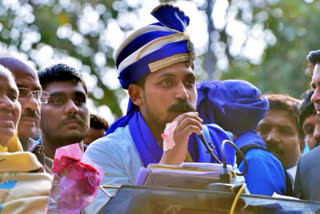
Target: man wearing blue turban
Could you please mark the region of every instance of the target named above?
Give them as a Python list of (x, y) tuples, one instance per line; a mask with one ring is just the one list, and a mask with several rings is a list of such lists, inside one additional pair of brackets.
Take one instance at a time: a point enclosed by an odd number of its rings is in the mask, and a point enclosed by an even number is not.
[[(285, 174), (284, 170), (279, 160), (271, 153), (267, 149), (264, 141), (255, 131), (260, 120), (264, 118), (268, 110), (269, 106), (268, 100), (262, 96), (260, 90), (253, 85), (243, 80), (226, 80), (224, 81), (208, 81), (197, 83), (197, 89), (198, 93), (197, 108), (200, 117), (204, 120), (203, 123), (216, 123), (226, 130), (232, 132), (235, 145), (245, 153), (245, 157), (248, 163), (248, 171), (244, 176), (250, 193), (254, 194), (271, 195), (275, 192), (283, 195), (287, 194)], [(236, 160), (239, 164), (239, 170), (244, 172), (244, 163), (240, 160)]]
[[(202, 120), (196, 111), (197, 94), (195, 84), (195, 76), (193, 72), (193, 61), (195, 57), (193, 46), (185, 29), (189, 22), (189, 18), (177, 8), (167, 4), (163, 4), (153, 10), (152, 14), (159, 22), (146, 26), (135, 31), (120, 47), (116, 53), (115, 58), (116, 66), (120, 72), (119, 79), (123, 88), (128, 90), (130, 98), (126, 115), (118, 120), (110, 127), (106, 136), (92, 143), (86, 151), (87, 156), (101, 166), (105, 171), (102, 184), (120, 185), (127, 184), (135, 184), (139, 170), (151, 163), (180, 164), (185, 161), (202, 162), (214, 162), (210, 154), (202, 143), (198, 135), (202, 134), (206, 140), (212, 142), (215, 155), (222, 161), (222, 154), (220, 146), (223, 140), (231, 140), (232, 135), (216, 125), (202, 125)], [(95, 199), (87, 209), (88, 213), (96, 213), (106, 202), (108, 198), (100, 191)], [(174, 143), (166, 148), (166, 143), (163, 144), (161, 136), (168, 122), (172, 125)], [(225, 150), (228, 165), (234, 163), (235, 151), (228, 145)]]

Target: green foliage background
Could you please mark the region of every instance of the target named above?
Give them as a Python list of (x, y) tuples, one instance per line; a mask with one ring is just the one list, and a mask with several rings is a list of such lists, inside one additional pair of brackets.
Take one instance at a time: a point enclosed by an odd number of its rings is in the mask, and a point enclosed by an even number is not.
[(320, 1), (315, 1), (308, 4), (302, 1), (297, 0), (279, 1), (273, 4), (256, 6), (253, 11), (253, 23), (259, 21), (257, 17), (262, 10), (268, 14), (268, 18), (263, 23), (265, 29), (270, 29), (273, 33), (277, 40), (275, 44), (266, 49), (262, 58), (261, 64), (254, 65), (245, 60), (230, 57), (230, 67), (229, 71), (224, 73), (222, 79), (235, 78), (242, 78), (247, 80), (259, 87), (264, 93), (285, 93), (295, 97), (299, 98), (303, 91), (309, 87), (310, 78), (306, 74), (306, 56), (309, 51), (319, 49), (319, 34), (318, 30), (320, 26), (316, 15), (320, 8)]
[[(104, 94), (102, 98), (97, 98), (90, 92), (90, 97), (96, 106), (107, 105), (116, 117), (120, 117), (122, 113), (119, 103), (125, 94), (121, 88), (109, 89), (103, 82), (101, 78), (107, 68), (114, 68), (113, 58), (114, 50), (111, 45), (102, 42), (103, 31), (111, 19), (117, 20), (122, 13), (134, 13), (137, 9), (143, 7), (142, 2), (130, 7), (127, 1), (105, 0), (80, 0), (70, 0), (66, 1), (60, 0), (0, 0), (0, 48), (5, 49), (12, 49), (26, 54), (30, 60), (34, 61), (33, 53), (45, 45), (51, 46), (55, 52), (65, 56), (71, 56), (80, 60), (85, 67), (89, 70), (91, 74), (97, 77), (96, 87), (101, 89)], [(309, 80), (305, 72), (306, 66), (305, 57), (309, 51), (319, 49), (319, 27), (318, 14), (320, 7), (320, 1), (312, 1), (292, 0), (288, 1), (272, 0), (254, 0), (250, 1), (234, 0), (229, 0), (227, 13), (236, 11), (235, 19), (242, 22), (250, 28), (254, 28), (258, 25), (271, 32), (275, 38), (274, 42), (267, 45), (259, 63), (253, 63), (247, 58), (241, 55), (233, 55), (230, 49), (232, 37), (227, 31), (227, 25), (222, 29), (215, 29), (215, 43), (224, 44), (224, 53), (228, 61), (228, 66), (222, 69), (215, 65), (215, 77), (221, 79), (244, 79), (254, 84), (265, 93), (285, 93), (298, 98), (308, 86)], [(98, 21), (101, 29), (93, 29), (83, 33), (79, 27), (79, 21), (86, 8), (90, 8), (99, 11)], [(68, 38), (58, 38), (57, 33), (60, 26), (67, 26), (76, 35), (81, 35), (82, 43), (76, 43)], [(205, 74), (206, 60), (206, 53), (198, 58), (200, 59), (200, 67), (198, 75), (200, 80), (204, 80), (209, 76)], [(95, 61), (93, 55), (98, 52), (104, 54), (107, 62), (103, 65), (98, 65)], [(36, 39), (32, 41), (28, 40), (28, 33), (36, 33)], [(120, 25), (121, 30), (125, 31), (132, 30), (132, 26)], [(202, 10), (206, 9), (206, 1), (196, 4)], [(35, 62), (38, 69), (41, 67)], [(243, 6), (245, 1), (247, 6)], [(213, 47), (213, 52), (217, 55)]]

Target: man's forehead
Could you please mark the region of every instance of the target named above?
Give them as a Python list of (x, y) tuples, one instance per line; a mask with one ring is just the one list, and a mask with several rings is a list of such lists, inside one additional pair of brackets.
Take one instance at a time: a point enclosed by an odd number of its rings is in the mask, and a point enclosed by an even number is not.
[(0, 86), (4, 88), (5, 85), (6, 87), (11, 89), (16, 90), (16, 86), (14, 81), (11, 75), (12, 74), (9, 74), (0, 70), (0, 78), (1, 84)]
[(27, 66), (23, 64), (13, 64), (9, 66), (10, 71), (12, 72), (15, 78), (15, 80), (18, 86), (27, 87), (38, 89), (42, 88), (41, 87), (36, 71)]
[(312, 86), (314, 84), (319, 84), (320, 82), (320, 64), (316, 64), (314, 67), (314, 69), (311, 82), (310, 85)]
[(49, 83), (44, 90), (48, 92), (49, 92), (50, 96), (52, 94), (68, 94), (81, 93), (86, 94), (85, 91), (85, 90), (80, 82), (68, 81), (56, 81)]
[(33, 75), (29, 73), (24, 73), (26, 74), (22, 75), (15, 76), (15, 80), (18, 86), (19, 85), (30, 86), (32, 84), (38, 87), (41, 87), (38, 77)]
[(150, 74), (154, 74), (156, 76), (174, 76), (191, 77), (195, 77), (194, 73), (191, 67), (185, 66), (185, 63), (177, 63), (177, 64), (169, 66), (163, 69), (161, 69), (155, 72), (154, 72)]

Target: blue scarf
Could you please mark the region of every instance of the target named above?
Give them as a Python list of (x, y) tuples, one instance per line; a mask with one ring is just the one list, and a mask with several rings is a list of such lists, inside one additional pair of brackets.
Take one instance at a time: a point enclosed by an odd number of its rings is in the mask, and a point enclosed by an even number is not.
[(238, 137), (235, 141), (235, 145), (240, 149), (248, 145), (256, 145), (263, 148), (267, 150), (265, 143), (261, 137), (254, 131), (250, 131)]
[[(151, 163), (159, 163), (163, 153), (163, 149), (159, 145), (144, 120), (140, 112), (135, 112), (129, 120), (129, 129), (132, 137), (143, 163), (145, 167)], [(198, 136), (193, 134), (189, 137), (188, 150), (194, 162), (214, 162), (213, 160)], [(217, 157), (222, 160), (220, 145), (221, 142), (228, 137), (224, 132), (220, 133), (217, 131), (209, 134), (208, 128), (205, 125), (203, 129), (204, 136), (208, 142), (211, 141), (215, 147), (214, 152)], [(227, 161), (230, 165), (233, 162), (234, 158), (233, 159), (234, 153), (231, 148), (226, 148)], [(216, 140), (212, 142), (212, 137)]]
[[(141, 111), (137, 111), (130, 98), (129, 100), (127, 114), (119, 119), (111, 125), (106, 134), (107, 135), (115, 131), (119, 127), (123, 127), (129, 124), (129, 130), (143, 163), (145, 167), (150, 163), (159, 163), (163, 153), (163, 149), (159, 145), (144, 120), (140, 112)], [(203, 125), (203, 133), (204, 137), (208, 142), (212, 142), (214, 149), (214, 153), (222, 162), (222, 158), (221, 145), (222, 141), (226, 139), (231, 140), (231, 135), (224, 131), (218, 126), (214, 124)], [(198, 136), (194, 134), (189, 136), (188, 150), (194, 162), (215, 162), (207, 151), (205, 147)], [(225, 151), (227, 164), (233, 165), (235, 152), (231, 146), (226, 145)]]

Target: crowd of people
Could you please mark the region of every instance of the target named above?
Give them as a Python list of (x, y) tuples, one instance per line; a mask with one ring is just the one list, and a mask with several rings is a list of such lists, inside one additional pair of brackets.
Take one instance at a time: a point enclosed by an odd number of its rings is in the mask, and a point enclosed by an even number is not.
[[(194, 68), (195, 52), (191, 41), (186, 30), (190, 20), (180, 9), (169, 4), (161, 4), (153, 10), (152, 15), (159, 21), (136, 30), (122, 43), (115, 55), (115, 63), (118, 70), (120, 83), (123, 89), (127, 90), (130, 97), (126, 114), (109, 126), (103, 115), (96, 115), (89, 112), (87, 104), (88, 94), (86, 83), (80, 71), (65, 64), (56, 64), (38, 72), (24, 61), (12, 56), (0, 56), (0, 213), (46, 213), (52, 182), (52, 170), (56, 149), (76, 143), (85, 151), (85, 155), (104, 170), (101, 185), (116, 185), (135, 184), (140, 168), (152, 163), (178, 165), (184, 162), (199, 162), (212, 163), (216, 162), (202, 143), (200, 136), (211, 142), (214, 154), (222, 162), (221, 142), (227, 139), (232, 141), (243, 153), (247, 161), (248, 171), (243, 177), (251, 194), (272, 196), (274, 193), (291, 196), (306, 200), (320, 201), (320, 180), (318, 176), (320, 172), (320, 50), (312, 51), (307, 56), (309, 74), (312, 78), (310, 85), (311, 89), (298, 99), (285, 94), (263, 94), (255, 85), (243, 80), (205, 81), (197, 83)], [(103, 191), (99, 190), (95, 198), (82, 212), (86, 213), (98, 213), (109, 199)], [(232, 147), (225, 147), (226, 162), (244, 172), (244, 164)], [(162, 135), (166, 127), (171, 127), (171, 135)]]

